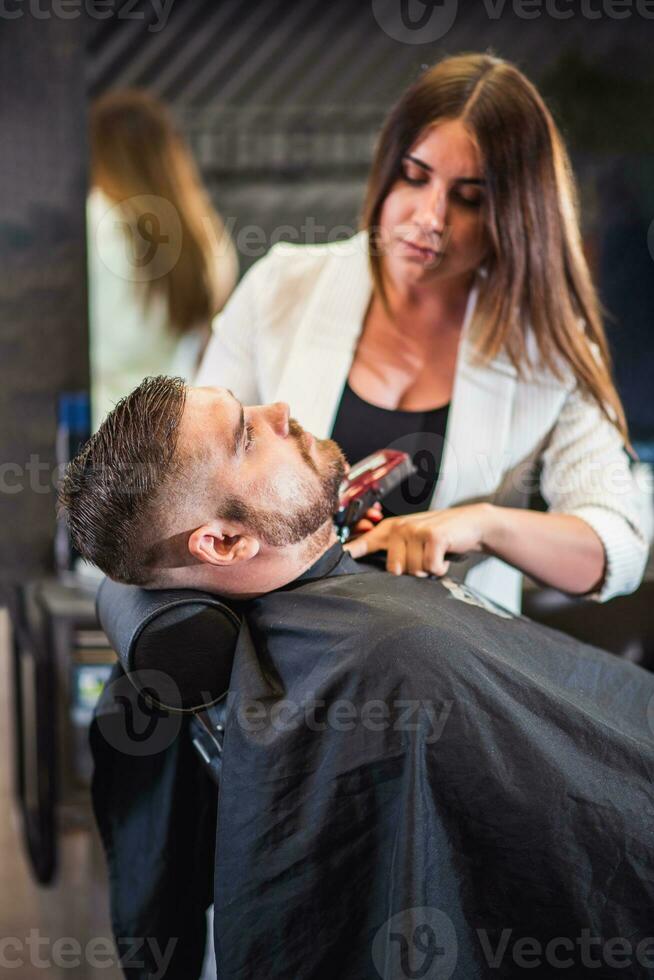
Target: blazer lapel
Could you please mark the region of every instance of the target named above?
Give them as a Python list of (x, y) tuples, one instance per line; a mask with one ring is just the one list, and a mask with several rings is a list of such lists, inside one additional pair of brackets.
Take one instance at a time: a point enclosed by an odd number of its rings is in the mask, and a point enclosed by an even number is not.
[[(305, 428), (319, 438), (329, 437), (372, 293), (365, 232), (344, 242), (332, 244), (333, 253), (320, 272), (291, 345), (273, 397), (289, 402), (291, 411)], [(485, 365), (477, 363), (469, 333), (478, 293), (476, 285), (470, 292), (463, 326), (439, 479), (430, 506), (442, 509), (458, 502), (489, 496), (497, 486), (507, 463), (505, 455), (517, 378), (517, 371), (504, 355)]]
[(466, 500), (490, 497), (498, 485), (509, 461), (505, 457), (518, 372), (505, 355), (501, 355), (488, 364), (481, 365), (475, 356), (470, 335), (470, 326), (478, 294), (478, 285), (471, 290), (465, 317), (458, 356), (455, 379), (443, 451), (440, 476), (430, 505), (431, 509), (441, 509)]
[(278, 384), (276, 397), (289, 403), (291, 411), (305, 428), (319, 438), (329, 437), (372, 293), (365, 234), (361, 233), (353, 238), (330, 246), (333, 251), (320, 273), (297, 330)]

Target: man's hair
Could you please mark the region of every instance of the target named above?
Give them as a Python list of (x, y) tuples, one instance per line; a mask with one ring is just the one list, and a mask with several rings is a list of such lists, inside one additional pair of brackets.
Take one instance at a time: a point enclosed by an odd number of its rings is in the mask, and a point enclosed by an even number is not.
[(73, 544), (83, 557), (96, 565), (112, 579), (131, 584), (146, 585), (152, 582), (157, 561), (157, 541), (161, 539), (161, 521), (170, 487), (178, 474), (180, 461), (177, 452), (179, 429), (186, 398), (186, 387), (183, 379), (161, 376), (148, 378), (118, 403), (67, 469), (59, 494), (60, 505), (66, 513)]

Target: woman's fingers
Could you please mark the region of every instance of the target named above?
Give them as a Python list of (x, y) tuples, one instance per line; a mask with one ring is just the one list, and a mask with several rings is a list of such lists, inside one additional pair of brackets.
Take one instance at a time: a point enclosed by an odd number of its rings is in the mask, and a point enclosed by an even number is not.
[(424, 552), (424, 559), (425, 567), (431, 574), (440, 574), (437, 570), (440, 567), (439, 562), (439, 551), (436, 537), (434, 535), (430, 535), (425, 545)]
[(451, 554), (463, 556), (470, 551), (478, 551), (482, 549), (481, 516), (477, 504), (466, 507), (385, 519), (353, 541), (348, 549), (355, 558), (383, 549), (387, 550), (387, 569), (395, 574), (410, 574), (422, 577), (429, 574), (441, 577), (449, 572), (450, 562), (445, 555)]
[(375, 525), (372, 521), (366, 518), (362, 518), (351, 528), (351, 536), (361, 535), (373, 529)]
[(425, 540), (422, 533), (418, 533), (416, 529), (413, 529), (407, 540), (406, 553), (407, 563), (405, 571), (413, 575), (420, 577), (427, 577), (427, 572), (425, 565), (424, 556)]
[(424, 551), (424, 566), (430, 573), (440, 577), (446, 574), (449, 568), (449, 562), (445, 560), (445, 554), (447, 550), (447, 542), (443, 539), (432, 533), (426, 543)]
[(366, 511), (364, 516), (351, 528), (351, 538), (365, 533), (373, 529), (383, 518), (383, 514), (380, 503), (377, 503)]
[(363, 534), (353, 539), (349, 539), (345, 544), (344, 547), (355, 560), (366, 555), (386, 548), (388, 535), (387, 522), (381, 522), (380, 524)]
[(387, 547), (387, 558), (386, 567), (388, 571), (396, 575), (402, 574), (406, 570), (407, 556), (407, 542), (401, 530), (397, 530), (389, 536)]
[[(426, 577), (430, 574), (441, 576), (445, 575), (449, 568), (449, 562), (444, 558), (447, 548), (446, 537), (440, 533), (439, 528), (420, 529), (416, 523), (406, 526), (404, 537), (406, 562), (403, 572), (419, 577)], [(392, 537), (388, 547), (392, 547)]]

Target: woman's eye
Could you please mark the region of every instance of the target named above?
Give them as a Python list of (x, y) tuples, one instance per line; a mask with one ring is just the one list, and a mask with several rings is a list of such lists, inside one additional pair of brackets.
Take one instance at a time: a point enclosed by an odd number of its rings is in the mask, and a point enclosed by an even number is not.
[(422, 171), (417, 168), (409, 168), (405, 166), (402, 169), (402, 176), (405, 181), (410, 184), (416, 186), (427, 183), (428, 179)]
[(455, 199), (464, 206), (473, 209), (477, 209), (481, 206), (483, 199), (482, 195), (479, 195), (472, 197), (465, 196), (463, 192), (455, 192), (454, 195)]
[(252, 446), (254, 442), (253, 436), (254, 434), (254, 427), (249, 421), (246, 425), (246, 430), (245, 451), (247, 452)]

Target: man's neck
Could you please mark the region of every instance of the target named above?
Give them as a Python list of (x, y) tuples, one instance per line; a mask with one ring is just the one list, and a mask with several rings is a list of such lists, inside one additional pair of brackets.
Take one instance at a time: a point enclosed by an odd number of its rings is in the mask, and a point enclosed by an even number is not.
[(221, 569), (217, 574), (208, 569), (203, 569), (202, 580), (192, 587), (241, 600), (250, 599), (276, 590), (296, 580), (323, 556), (338, 540), (331, 519), (311, 536), (295, 545), (291, 545), (284, 548), (270, 548), (259, 553), (254, 559), (229, 569)]

